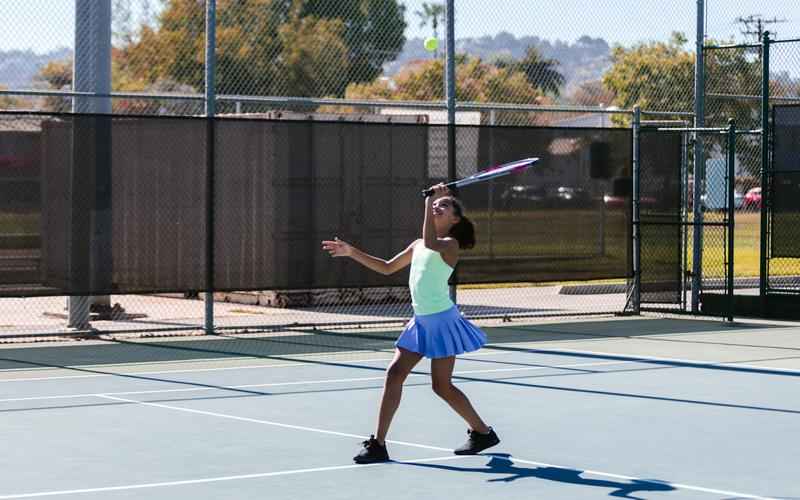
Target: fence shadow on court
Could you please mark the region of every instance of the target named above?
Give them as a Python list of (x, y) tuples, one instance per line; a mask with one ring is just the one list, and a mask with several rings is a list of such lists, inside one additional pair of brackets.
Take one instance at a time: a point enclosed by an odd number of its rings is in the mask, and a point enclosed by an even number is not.
[[(393, 328), (377, 330), (357, 329), (347, 331), (301, 328), (245, 333), (224, 333), (177, 339), (145, 339), (127, 336), (98, 335), (95, 340), (81, 340), (57, 345), (23, 344), (0, 349), (0, 371), (25, 369), (28, 365), (62, 367), (113, 364), (216, 360), (240, 358), (269, 359), (278, 360), (310, 355), (320, 356), (350, 353), (391, 353), (394, 349), (394, 343), (401, 329), (400, 325)], [(510, 323), (485, 327), (490, 345), (500, 349), (503, 344), (532, 343), (554, 341), (611, 338), (643, 338), (672, 334), (667, 337), (657, 337), (660, 342), (698, 342), (714, 344), (713, 338), (697, 339), (677, 335), (681, 333), (713, 333), (728, 328), (768, 328), (768, 325), (743, 323), (722, 327), (719, 322), (672, 319), (627, 319), (622, 321), (609, 319), (596, 321), (581, 321), (533, 324), (529, 325)]]

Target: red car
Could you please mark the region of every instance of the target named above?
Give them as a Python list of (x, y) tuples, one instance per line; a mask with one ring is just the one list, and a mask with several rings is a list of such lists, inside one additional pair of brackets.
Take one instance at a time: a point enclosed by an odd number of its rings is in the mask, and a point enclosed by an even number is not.
[(756, 187), (747, 191), (744, 198), (744, 208), (760, 208), (762, 196), (760, 187)]

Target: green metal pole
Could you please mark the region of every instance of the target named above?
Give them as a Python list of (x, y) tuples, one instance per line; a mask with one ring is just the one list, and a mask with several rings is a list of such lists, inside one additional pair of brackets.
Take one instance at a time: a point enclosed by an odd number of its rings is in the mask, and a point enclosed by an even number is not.
[(727, 320), (732, 323), (734, 314), (734, 252), (735, 208), (734, 202), (735, 180), (735, 166), (736, 136), (735, 121), (729, 118), (727, 136), (727, 147), (728, 151), (727, 160), (727, 227), (728, 234), (727, 245), (727, 276), (726, 291), (728, 295), (728, 311)]
[(633, 158), (632, 167), (632, 235), (633, 243), (632, 253), (633, 275), (634, 282), (633, 284), (632, 303), (633, 313), (637, 315), (640, 314), (641, 308), (641, 235), (640, 212), (640, 146), (639, 142), (641, 119), (640, 109), (638, 105), (634, 107), (632, 127)]
[(206, 43), (205, 66), (205, 100), (206, 122), (206, 170), (206, 228), (205, 297), (205, 316), (204, 329), (207, 335), (214, 334), (214, 298), (215, 284), (214, 253), (215, 231), (214, 221), (215, 189), (214, 169), (215, 161), (215, 132), (216, 96), (215, 76), (216, 64), (216, 0), (207, 0), (206, 5)]
[[(703, 231), (702, 225), (704, 216), (702, 208), (702, 194), (705, 183), (704, 163), (704, 148), (701, 134), (694, 133), (694, 167), (693, 176), (694, 180), (693, 193), (693, 249), (691, 299), (691, 309), (694, 314), (699, 313), (700, 303), (700, 290), (702, 285)], [(694, 127), (704, 127), (704, 104), (705, 90), (704, 59), (704, 19), (705, 7), (704, 0), (697, 0), (696, 17), (696, 51), (695, 74), (695, 101), (694, 110), (695, 116)]]
[(763, 35), (762, 46), (762, 80), (761, 117), (762, 121), (761, 148), (761, 194), (760, 221), (761, 226), (760, 235), (760, 257), (759, 280), (759, 290), (762, 312), (765, 312), (767, 289), (768, 291), (768, 240), (769, 236), (766, 200), (768, 200), (768, 174), (770, 135), (769, 110), (769, 70), (770, 34), (767, 30)]
[[(455, 57), (455, 0), (447, 0), (445, 5), (446, 27), (445, 88), (445, 94), (447, 106), (447, 146), (448, 168), (448, 181), (454, 181), (457, 177), (456, 158), (457, 154), (456, 137), (457, 132), (456, 125), (456, 73), (455, 68), (456, 64)], [(449, 289), (451, 299), (455, 304), (457, 301), (458, 265), (453, 273)]]

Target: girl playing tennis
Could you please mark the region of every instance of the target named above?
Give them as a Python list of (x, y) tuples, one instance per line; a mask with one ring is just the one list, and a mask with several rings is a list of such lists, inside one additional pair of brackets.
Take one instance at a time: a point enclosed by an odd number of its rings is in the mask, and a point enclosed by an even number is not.
[(395, 355), (387, 370), (375, 434), (363, 443), (363, 447), (353, 460), (359, 464), (389, 461), (385, 440), (392, 419), (399, 405), (404, 381), (423, 356), (431, 359), (432, 389), (466, 421), (469, 427), (467, 443), (453, 451), (457, 454), (476, 454), (501, 442), (495, 432), (480, 417), (464, 393), (453, 384), (451, 379), (456, 355), (477, 350), (486, 342), (486, 334), (464, 318), (449, 297), (448, 280), (459, 258), (459, 249), (473, 247), (475, 243), (474, 226), (464, 215), (460, 202), (452, 196), (445, 184), (437, 184), (433, 188), (433, 195), (426, 197), (422, 239), (415, 240), (404, 250), (388, 261), (367, 254), (338, 238), (322, 242), (322, 248), (334, 257), (349, 257), (372, 270), (387, 275), (411, 265), (409, 282), (414, 316), (407, 324), (395, 344)]

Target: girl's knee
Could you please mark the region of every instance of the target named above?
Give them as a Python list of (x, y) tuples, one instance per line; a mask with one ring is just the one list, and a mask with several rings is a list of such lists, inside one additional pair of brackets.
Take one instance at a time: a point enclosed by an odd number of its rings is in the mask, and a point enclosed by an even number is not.
[(443, 398), (447, 398), (452, 392), (453, 386), (450, 381), (439, 382), (441, 381), (434, 380), (432, 383), (432, 390), (439, 396)]
[(386, 382), (388, 385), (395, 384), (402, 384), (407, 377), (408, 372), (397, 365), (392, 365), (387, 369), (386, 376)]

